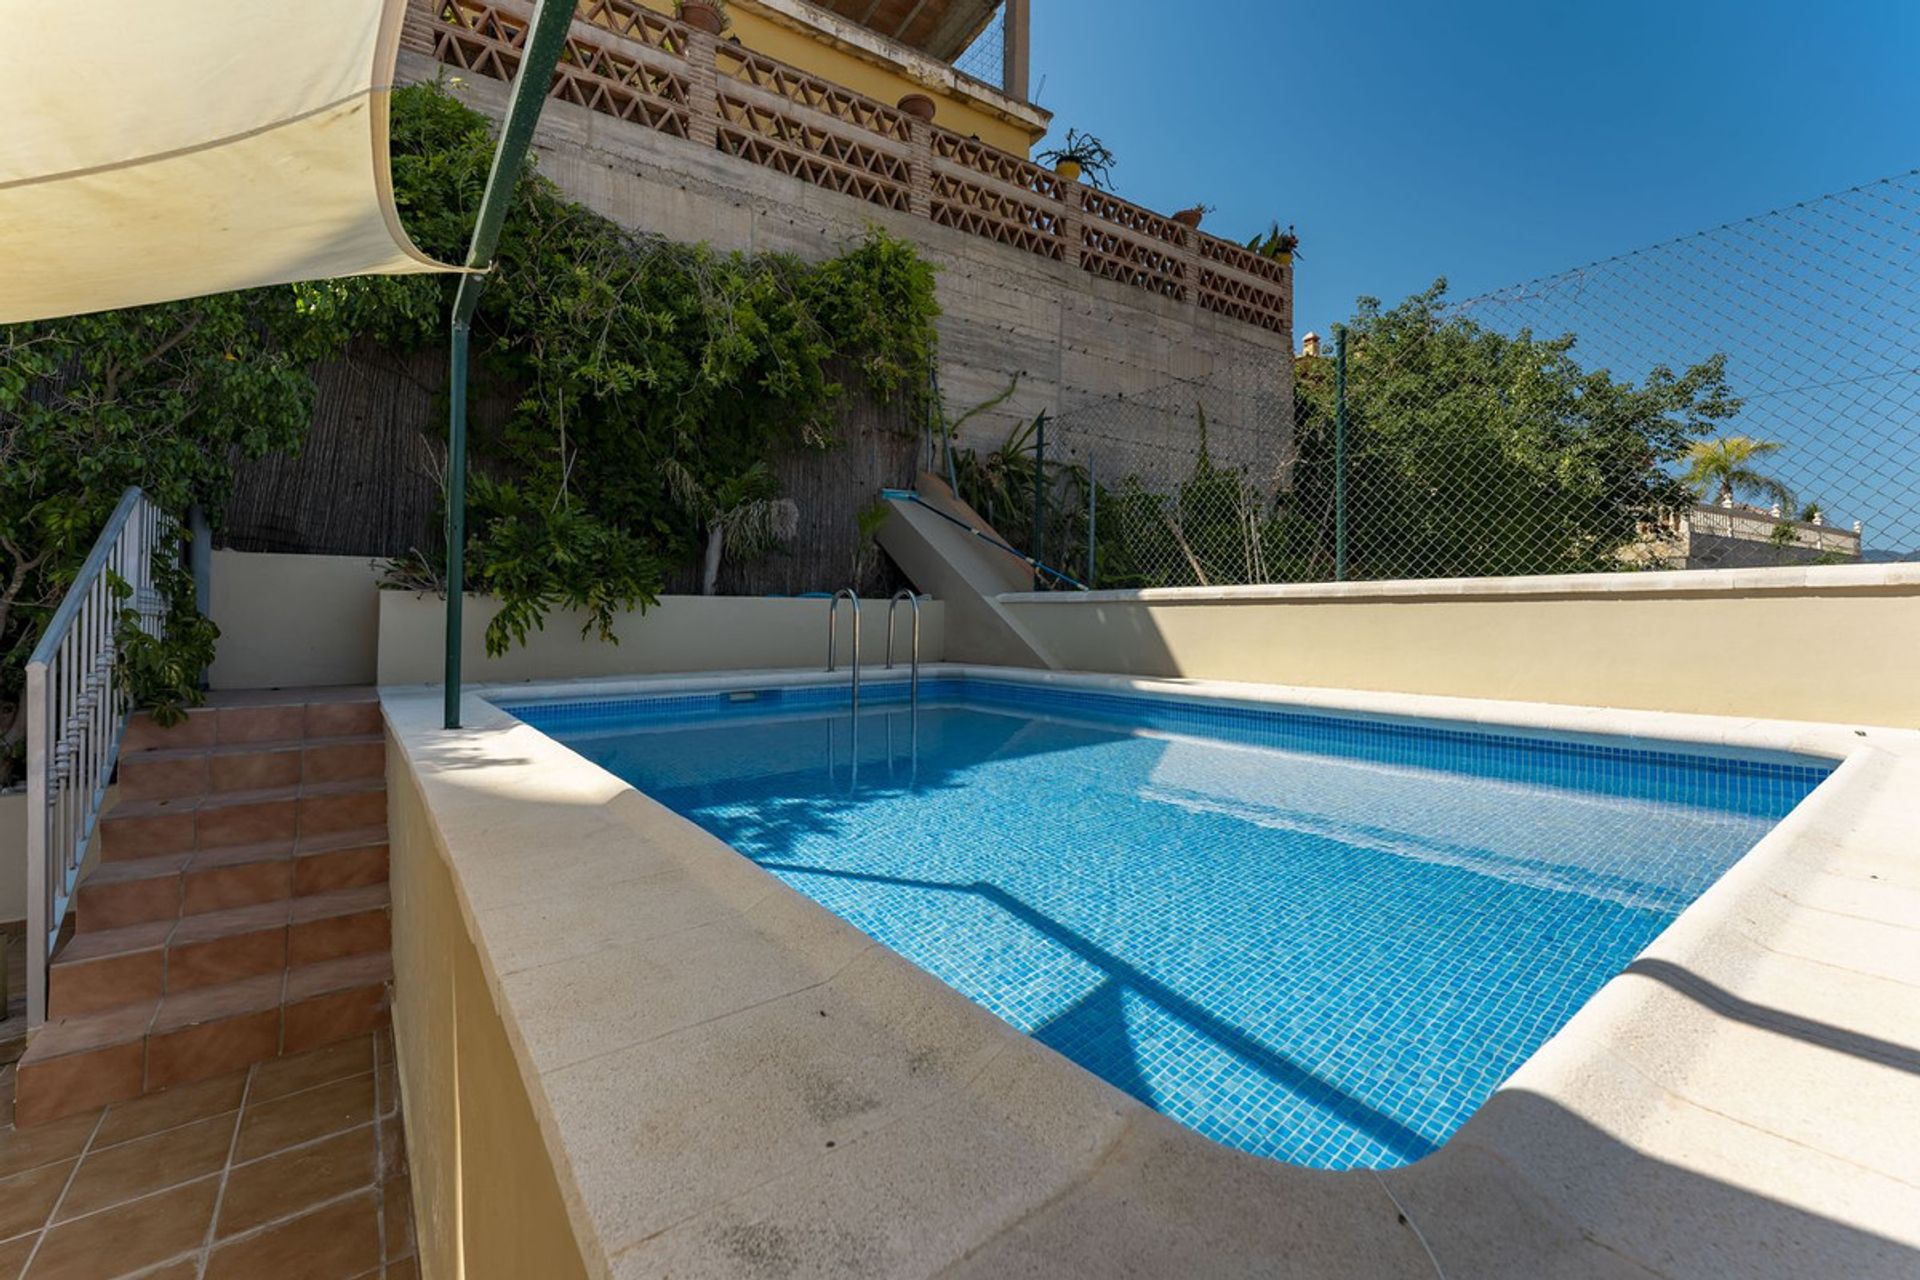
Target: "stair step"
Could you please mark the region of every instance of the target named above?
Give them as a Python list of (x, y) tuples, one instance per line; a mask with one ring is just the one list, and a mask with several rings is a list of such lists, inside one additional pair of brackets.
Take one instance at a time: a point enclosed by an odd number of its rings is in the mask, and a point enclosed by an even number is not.
[(378, 733), (314, 739), (299, 738), (257, 743), (147, 749), (127, 754), (120, 760), (118, 777), (121, 801), (180, 799), (208, 794), (284, 788), (306, 783), (334, 783), (383, 777), (386, 739)]
[(297, 966), (388, 948), (390, 941), (389, 898), (386, 884), (375, 884), (90, 933), (76, 933), (50, 965), (50, 1011), (57, 1018), (93, 1013), (175, 992), (230, 983)]
[(388, 857), (386, 828), (382, 825), (347, 829), (299, 839), (101, 863), (81, 882), (75, 897), (77, 932), (82, 934), (287, 898), (385, 883)]
[(215, 694), (206, 706), (191, 709), (181, 723), (163, 729), (144, 713), (131, 718), (122, 748), (126, 753), (156, 749), (205, 748), (222, 745), (359, 736), (384, 732), (377, 692), (369, 688), (308, 689)]
[(384, 776), (167, 799), (136, 799), (119, 803), (101, 819), (103, 861), (115, 861), (221, 847), (254, 845), (382, 824), (385, 820)]
[(374, 1029), (385, 1015), (392, 972), (387, 952), (356, 954), (237, 981), (175, 993), (49, 1022), (33, 1037), (18, 1067), (15, 1124), (28, 1126), (158, 1090), (235, 1071), (253, 1063), (330, 1044)]

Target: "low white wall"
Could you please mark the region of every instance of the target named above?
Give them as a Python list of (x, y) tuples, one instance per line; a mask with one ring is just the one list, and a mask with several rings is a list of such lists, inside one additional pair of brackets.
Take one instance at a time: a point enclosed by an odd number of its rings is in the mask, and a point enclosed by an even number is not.
[(214, 690), (373, 684), (378, 645), (377, 563), (365, 557), (276, 554), (215, 550), (212, 561), (210, 615), (222, 632), (208, 677)]
[[(582, 615), (557, 612), (548, 617), (545, 627), (498, 659), (486, 656), (483, 632), (498, 608), (490, 598), (469, 596), (463, 613), (463, 678), (470, 682), (514, 682), (599, 676), (824, 666), (829, 601), (815, 598), (667, 596), (644, 614), (627, 614), (616, 625), (617, 644), (605, 643), (593, 632), (582, 638)], [(384, 590), (379, 595), (377, 682), (383, 686), (440, 682), (444, 669), (445, 601), (439, 596)], [(887, 602), (862, 602), (862, 664), (883, 662)], [(922, 601), (922, 662), (944, 659), (945, 612), (941, 601)], [(897, 613), (896, 656), (904, 663), (910, 644), (910, 618), (904, 602)], [(848, 661), (851, 636), (847, 605), (840, 607), (841, 662)]]
[(26, 849), (27, 799), (24, 790), (0, 794), (0, 926), (24, 921), (27, 914), (27, 868)]
[(1920, 687), (1911, 670), (1920, 633), (1920, 565), (1893, 564), (1469, 580), (1003, 595), (999, 600), (1056, 669), (1165, 676), (1904, 727), (1920, 724)]

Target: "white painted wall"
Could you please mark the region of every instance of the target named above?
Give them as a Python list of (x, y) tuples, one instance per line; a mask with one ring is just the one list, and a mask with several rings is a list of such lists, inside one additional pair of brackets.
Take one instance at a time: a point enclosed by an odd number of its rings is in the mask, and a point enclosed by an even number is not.
[(212, 560), (210, 614), (222, 632), (208, 679), (215, 690), (372, 684), (375, 678), (378, 641), (377, 562), (364, 557), (256, 553), (216, 550)]
[[(644, 614), (628, 614), (615, 625), (619, 644), (606, 644), (595, 635), (581, 636), (582, 616), (555, 612), (527, 643), (496, 659), (486, 655), (483, 635), (498, 606), (486, 597), (469, 597), (464, 612), (463, 677), (468, 683), (515, 682), (580, 677), (825, 666), (828, 600), (812, 598), (668, 596)], [(406, 592), (380, 591), (378, 683), (382, 686), (440, 682), (443, 670), (445, 602), (439, 597)], [(876, 666), (884, 660), (887, 601), (862, 602), (862, 666)], [(940, 661), (945, 655), (945, 610), (939, 601), (922, 601), (922, 662)], [(906, 662), (910, 633), (908, 608), (903, 602), (897, 614), (896, 653)], [(848, 661), (851, 632), (848, 607), (842, 603), (839, 621), (841, 663)]]

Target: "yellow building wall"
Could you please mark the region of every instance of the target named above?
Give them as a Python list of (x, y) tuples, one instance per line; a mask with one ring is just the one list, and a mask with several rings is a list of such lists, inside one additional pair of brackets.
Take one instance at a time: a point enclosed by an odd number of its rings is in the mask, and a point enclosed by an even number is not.
[[(975, 136), (992, 146), (1025, 157), (1040, 135), (1025, 125), (1007, 122), (959, 96), (943, 92), (829, 44), (823, 40), (732, 4), (728, 8), (730, 27), (723, 40), (737, 35), (745, 47), (891, 106), (908, 93), (922, 93), (936, 101), (935, 124), (964, 136)], [(671, 0), (647, 0), (649, 7), (671, 15), (676, 7)]]

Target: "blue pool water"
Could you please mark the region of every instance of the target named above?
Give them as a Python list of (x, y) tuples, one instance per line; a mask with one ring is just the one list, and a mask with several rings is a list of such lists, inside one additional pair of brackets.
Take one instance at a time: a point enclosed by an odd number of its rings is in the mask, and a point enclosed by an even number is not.
[(764, 691), (746, 702), (711, 693), (509, 708), (715, 834), (771, 872), (1019, 1028), (1156, 1109), (1225, 1144), (1262, 1155), (1322, 1168), (1387, 1167), (1415, 1160), (1441, 1144), (1528, 1055), (1826, 775), (1822, 764), (1728, 760), (1161, 698), (948, 678), (926, 683), (917, 715), (899, 703), (899, 690), (868, 686), (856, 727), (843, 687)]

